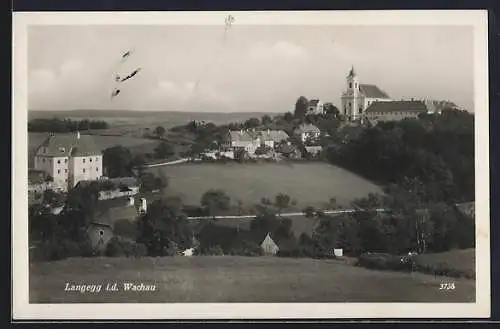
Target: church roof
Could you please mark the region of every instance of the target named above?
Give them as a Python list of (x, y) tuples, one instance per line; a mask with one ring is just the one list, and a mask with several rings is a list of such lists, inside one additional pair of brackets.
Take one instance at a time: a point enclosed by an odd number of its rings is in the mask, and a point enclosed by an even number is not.
[(371, 98), (380, 98), (389, 99), (389, 96), (377, 86), (376, 85), (366, 84), (360, 84), (360, 90), (362, 94), (366, 97)]
[(96, 145), (92, 135), (82, 135), (78, 139), (76, 134), (56, 134), (54, 135), (49, 135), (41, 145), (36, 149), (36, 155), (41, 155), (51, 157), (83, 156), (98, 155), (102, 154), (100, 149)]
[(427, 112), (427, 108), (424, 102), (420, 101), (391, 101), (385, 102), (374, 102), (366, 109), (365, 113), (379, 113), (402, 112), (418, 112), (425, 113)]

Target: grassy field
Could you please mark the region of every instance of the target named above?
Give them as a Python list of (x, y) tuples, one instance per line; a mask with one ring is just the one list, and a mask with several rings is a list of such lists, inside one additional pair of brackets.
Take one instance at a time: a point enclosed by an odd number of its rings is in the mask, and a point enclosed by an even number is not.
[(226, 164), (186, 164), (161, 167), (149, 169), (157, 175), (160, 171), (169, 178), (169, 186), (166, 190), (169, 195), (177, 195), (182, 197), (185, 203), (192, 204), (199, 204), (202, 194), (211, 188), (221, 188), (231, 197), (233, 204), (240, 200), (245, 204), (251, 204), (258, 203), (264, 197), (272, 198), (279, 193), (285, 193), (298, 202), (297, 206), (298, 210), (309, 205), (321, 207), (332, 197), (337, 198), (337, 202), (342, 205), (346, 205), (353, 199), (365, 196), (370, 192), (381, 192), (380, 188), (368, 181), (345, 170), (325, 163), (263, 164), (245, 164), (230, 163)]
[[(271, 257), (258, 257), (205, 256), (201, 257), (175, 257), (134, 259), (118, 258), (71, 259), (48, 263), (32, 264), (30, 268), (30, 303), (87, 302), (127, 302), (131, 303), (144, 302), (475, 302), (475, 280), (453, 279), (457, 288), (453, 291), (445, 291), (439, 290), (440, 283), (450, 281), (449, 279), (416, 273), (411, 274), (370, 270), (353, 266), (334, 260), (290, 259)], [(64, 288), (66, 284), (103, 284), (103, 289), (98, 293), (65, 292)], [(122, 287), (124, 282), (130, 282), (156, 285), (157, 292), (125, 292)], [(114, 292), (104, 292), (106, 284), (116, 282), (122, 290)]]
[(459, 275), (471, 278), (475, 277), (475, 249), (466, 249), (462, 250), (452, 250), (444, 253), (428, 254), (417, 255), (415, 258), (417, 265), (424, 267), (434, 268), (451, 269)]

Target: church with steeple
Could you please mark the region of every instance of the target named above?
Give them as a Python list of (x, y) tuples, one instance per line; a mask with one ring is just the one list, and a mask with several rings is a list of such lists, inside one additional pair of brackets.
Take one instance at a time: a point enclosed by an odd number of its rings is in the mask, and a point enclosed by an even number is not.
[(346, 88), (341, 97), (341, 113), (349, 120), (356, 120), (360, 119), (371, 104), (375, 102), (389, 102), (393, 100), (389, 96), (376, 85), (360, 83), (359, 79), (353, 67), (352, 66), (346, 78)]

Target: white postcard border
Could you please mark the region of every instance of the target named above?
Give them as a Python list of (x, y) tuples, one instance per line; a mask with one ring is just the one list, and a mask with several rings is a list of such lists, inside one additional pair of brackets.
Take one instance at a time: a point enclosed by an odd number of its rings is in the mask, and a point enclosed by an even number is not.
[[(378, 318), (465, 318), (490, 316), (490, 231), (489, 190), (489, 127), (488, 76), (488, 39), (487, 10), (466, 10), (440, 11), (420, 10), (416, 11), (345, 11), (235, 12), (14, 12), (13, 17), (13, 116), (12, 129), (13, 133), (12, 180), (13, 193), (12, 218), (13, 318), (19, 320), (42, 319), (78, 320), (89, 319), (111, 320), (116, 319), (250, 319), (303, 318), (307, 319)], [(27, 82), (27, 27), (34, 25), (195, 25), (208, 25), (221, 24), (221, 19), (228, 14), (235, 16), (239, 24), (272, 25), (353, 25), (358, 26), (421, 25), (474, 26), (475, 118), (476, 190), (476, 303), (242, 303), (222, 303), (108, 304), (29, 304), (27, 198)]]

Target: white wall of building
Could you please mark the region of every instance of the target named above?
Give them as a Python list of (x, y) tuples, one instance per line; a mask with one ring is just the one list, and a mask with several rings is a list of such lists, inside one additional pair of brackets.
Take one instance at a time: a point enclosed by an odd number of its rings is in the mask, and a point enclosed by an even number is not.
[(94, 155), (90, 156), (72, 157), (70, 160), (70, 179), (71, 187), (74, 187), (79, 181), (86, 180), (95, 180), (99, 179), (102, 175), (102, 155)]

